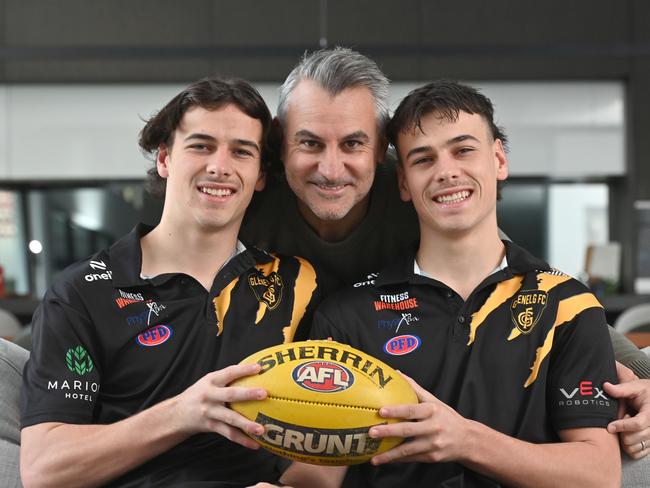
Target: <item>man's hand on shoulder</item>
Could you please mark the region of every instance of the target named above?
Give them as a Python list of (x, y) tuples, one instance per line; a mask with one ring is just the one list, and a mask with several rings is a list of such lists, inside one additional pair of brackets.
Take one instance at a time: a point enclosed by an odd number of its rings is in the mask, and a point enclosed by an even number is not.
[(641, 459), (650, 453), (650, 380), (637, 378), (632, 371), (617, 362), (617, 373), (620, 384), (616, 385), (609, 383), (604, 384), (605, 392), (620, 401), (619, 418), (608, 425), (608, 432), (613, 433), (618, 433), (622, 449), (633, 459)]

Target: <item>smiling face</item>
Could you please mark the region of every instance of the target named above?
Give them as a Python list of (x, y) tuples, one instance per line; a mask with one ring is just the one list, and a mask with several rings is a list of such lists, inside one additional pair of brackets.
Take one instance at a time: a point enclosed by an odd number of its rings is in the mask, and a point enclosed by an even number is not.
[(283, 156), (287, 181), (298, 199), (298, 206), (304, 218), (318, 232), (321, 227), (333, 224), (343, 227), (354, 225), (364, 217), (367, 206), (368, 196), (374, 179), (376, 164), (382, 159), (385, 146), (378, 130), (374, 101), (368, 88), (360, 86), (346, 89), (333, 96), (310, 80), (302, 80), (290, 95), (284, 128)]
[(506, 180), (508, 172), (507, 160), (500, 140), (494, 140), (486, 122), (481, 116), (460, 111), (455, 122), (440, 117), (435, 113), (429, 113), (420, 119), (421, 128), (416, 128), (398, 134), (397, 141), (401, 163), (398, 172), (401, 196), (405, 201), (412, 200), (418, 215), (422, 233), (430, 231), (447, 235), (458, 235), (483, 229), (496, 231), (497, 180)]
[(158, 174), (167, 180), (165, 203), (162, 218), (178, 228), (195, 227), (204, 231), (230, 229), (237, 233), (246, 208), (249, 204), (254, 191), (263, 189), (265, 180), (261, 167), (262, 125), (260, 121), (247, 115), (232, 103), (209, 111), (197, 106), (187, 110), (174, 134), (172, 147), (160, 147), (157, 159)]

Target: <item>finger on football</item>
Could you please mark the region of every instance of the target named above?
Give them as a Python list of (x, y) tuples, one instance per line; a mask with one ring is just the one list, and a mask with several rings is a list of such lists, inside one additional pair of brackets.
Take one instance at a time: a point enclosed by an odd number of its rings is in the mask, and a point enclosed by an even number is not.
[(210, 399), (217, 402), (230, 403), (244, 401), (261, 400), (267, 397), (267, 392), (264, 388), (256, 387), (236, 387), (228, 386), (226, 387), (219, 387), (208, 393)]
[(430, 416), (429, 409), (423, 407), (423, 404), (404, 404), (400, 405), (393, 405), (381, 407), (378, 414), (383, 418), (389, 418), (413, 420), (423, 419)]
[(400, 422), (396, 423), (377, 425), (369, 428), (369, 436), (372, 438), (377, 438), (394, 437), (407, 438), (425, 434), (428, 431), (422, 423), (416, 422)]
[(226, 385), (237, 379), (242, 377), (254, 375), (259, 373), (261, 369), (261, 365), (258, 363), (252, 363), (248, 364), (240, 364), (232, 365), (214, 372), (212, 380), (213, 384), (217, 384), (219, 386)]
[(422, 456), (426, 451), (425, 442), (421, 441), (411, 441), (409, 442), (405, 442), (385, 452), (371, 458), (371, 462), (373, 465), (377, 465), (395, 462), (405, 462), (410, 459), (418, 458), (418, 460), (423, 460)]
[(260, 448), (260, 445), (254, 440), (248, 436), (238, 429), (229, 425), (224, 423), (219, 423), (214, 430), (231, 441), (238, 444), (250, 449), (256, 450)]
[(262, 435), (265, 431), (264, 427), (260, 424), (252, 421), (235, 411), (223, 406), (217, 406), (207, 410), (206, 415), (215, 429), (221, 425), (231, 426), (244, 432), (251, 435)]

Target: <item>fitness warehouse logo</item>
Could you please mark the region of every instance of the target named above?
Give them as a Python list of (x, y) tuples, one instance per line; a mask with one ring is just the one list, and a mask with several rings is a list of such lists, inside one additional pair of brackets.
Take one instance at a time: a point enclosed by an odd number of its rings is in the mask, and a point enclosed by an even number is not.
[(563, 388), (559, 388), (561, 398), (558, 402), (558, 406), (572, 407), (589, 406), (602, 406), (606, 407), (610, 406), (610, 399), (605, 395), (603, 390), (597, 387), (595, 387), (591, 381), (580, 381), (576, 387), (567, 389)]
[[(48, 380), (48, 391), (58, 391), (62, 393), (65, 399), (78, 400), (91, 402), (94, 400), (93, 395), (99, 391), (99, 384), (95, 382), (76, 380), (71, 380)], [(65, 357), (65, 362), (68, 370), (80, 376), (84, 376), (94, 370), (94, 364), (89, 354), (81, 345), (67, 350)]]
[(120, 309), (121, 309), (131, 304), (135, 303), (144, 302), (145, 300), (141, 293), (136, 293), (126, 292), (118, 288), (118, 291), (120, 296), (114, 300)]
[(408, 291), (397, 294), (385, 294), (379, 295), (379, 300), (373, 302), (376, 311), (387, 310), (395, 310), (399, 311), (417, 308), (418, 307), (417, 298), (410, 298)]

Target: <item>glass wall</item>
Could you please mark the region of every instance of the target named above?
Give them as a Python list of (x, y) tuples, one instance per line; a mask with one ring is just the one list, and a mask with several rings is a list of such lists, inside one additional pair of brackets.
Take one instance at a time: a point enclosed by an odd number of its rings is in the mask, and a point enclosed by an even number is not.
[[(10, 292), (40, 296), (58, 271), (115, 240), (139, 221), (157, 222), (162, 203), (153, 201), (143, 191), (141, 180), (150, 164), (137, 149), (137, 136), (144, 120), (182, 88), (178, 85), (155, 85), (56, 85), (0, 86), (0, 156), (0, 185), (6, 189), (0, 193), (0, 259)], [(497, 123), (504, 127), (510, 138), (509, 164), (510, 176), (498, 207), (500, 225), (510, 237), (568, 274), (579, 275), (583, 272), (587, 246), (608, 241), (608, 182), (625, 172), (624, 86), (621, 82), (474, 83), (495, 103)], [(393, 83), (391, 94), (392, 108), (411, 89), (424, 83)], [(257, 85), (273, 111), (277, 105), (277, 84)], [(32, 251), (26, 251), (34, 240)]]

